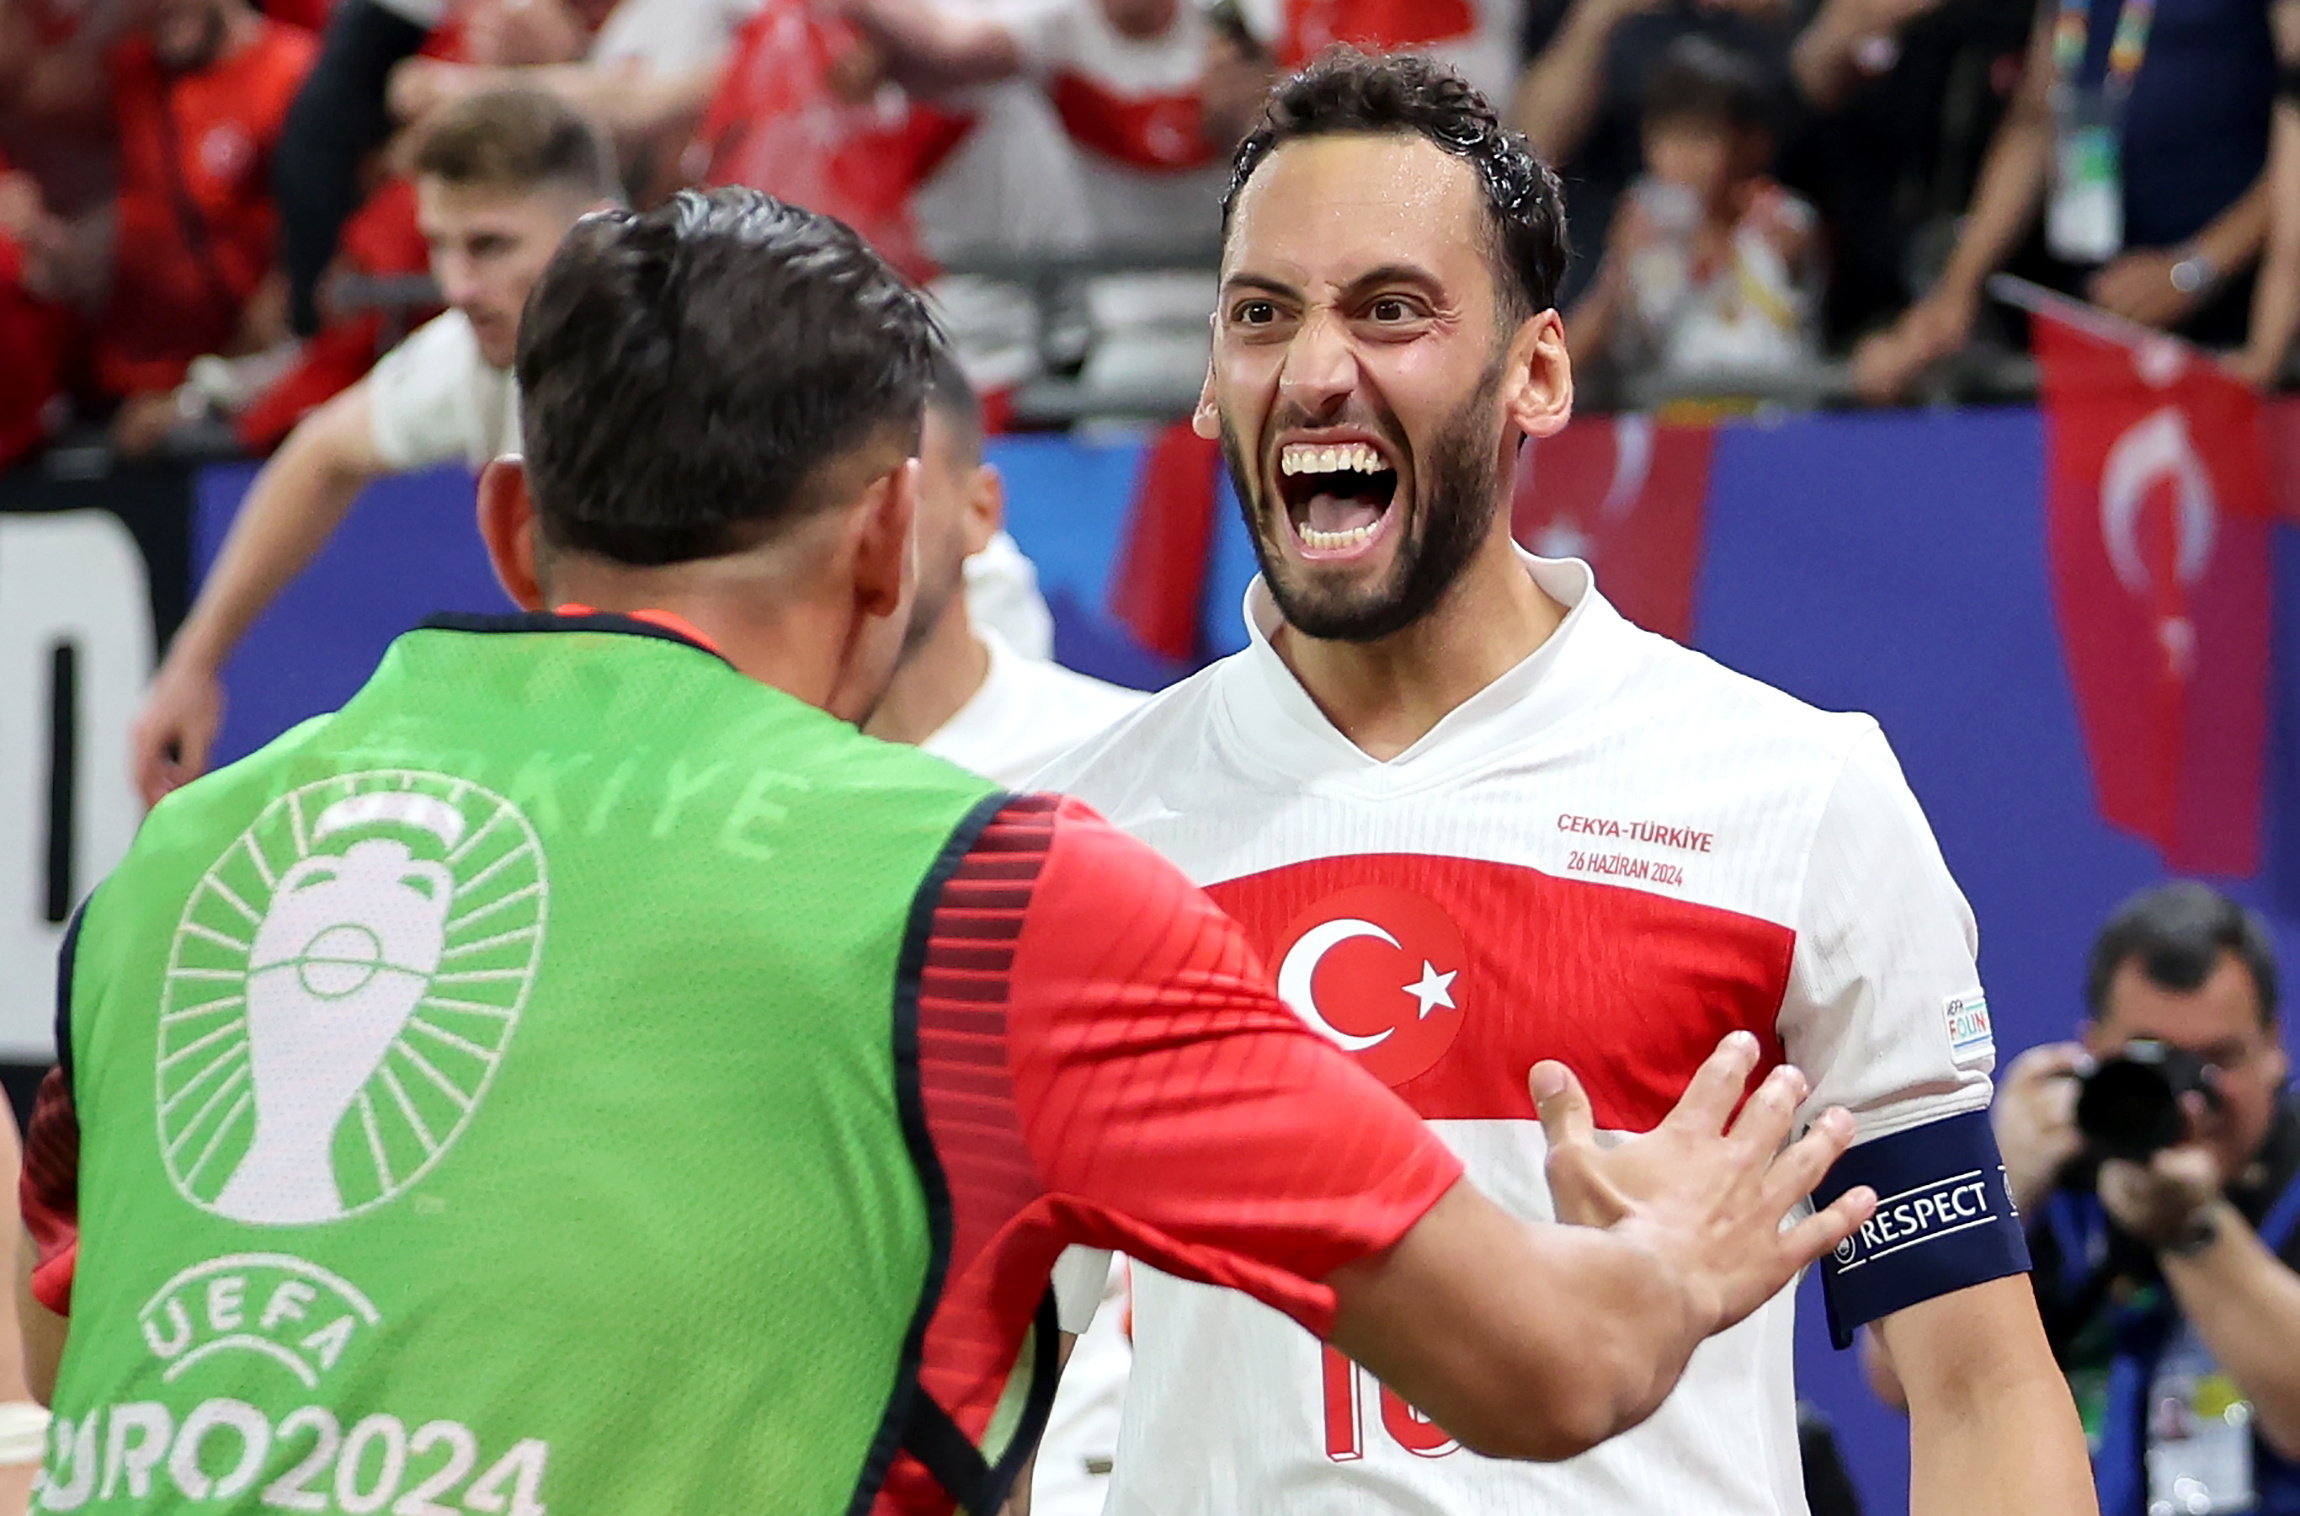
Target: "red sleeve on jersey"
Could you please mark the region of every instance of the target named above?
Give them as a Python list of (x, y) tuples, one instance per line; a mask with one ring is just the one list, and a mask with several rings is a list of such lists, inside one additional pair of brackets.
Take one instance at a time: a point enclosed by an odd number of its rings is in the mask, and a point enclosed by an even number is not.
[(1172, 1274), (1247, 1291), (1320, 1335), (1330, 1329), (1334, 1296), (1320, 1281), (1335, 1269), (1393, 1245), (1463, 1173), (1460, 1163), (1397, 1098), (1284, 1007), (1240, 928), (1164, 858), (1068, 800), (1056, 812), (1051, 847), (1016, 958), (1009, 1041), (1028, 1142), (1073, 1239), (1120, 1249)]
[(37, 1257), (31, 1283), (34, 1298), (53, 1313), (69, 1314), (78, 1238), (77, 1199), (80, 1135), (72, 1093), (61, 1068), (49, 1070), (40, 1088), (26, 1140), (19, 1189), (21, 1211)]
[[(1385, 1088), (1312, 1033), (1277, 1000), (1239, 928), (1169, 863), (1071, 801), (1037, 795), (1008, 802), (958, 861), (933, 906), (916, 993), (918, 1088), (949, 1208), (944, 1283), (924, 1341), (918, 1381), (971, 1439), (984, 1435), (1062, 1248), (1075, 1242), (1119, 1249), (1180, 1277), (1242, 1289), (1320, 1333), (1330, 1330), (1335, 1298), (1322, 1280), (1336, 1268), (1393, 1245), (1461, 1175), (1461, 1163)], [(891, 1469), (883, 1510), (937, 1509), (918, 1465), (904, 1457)]]

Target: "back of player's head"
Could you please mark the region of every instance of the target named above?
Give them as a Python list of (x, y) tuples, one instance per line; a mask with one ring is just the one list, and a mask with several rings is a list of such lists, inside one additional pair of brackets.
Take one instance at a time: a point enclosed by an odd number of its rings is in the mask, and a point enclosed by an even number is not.
[(2100, 932), (2089, 955), (2085, 992), (2089, 1013), (2096, 1020), (2106, 1013), (2111, 984), (2120, 969), (2130, 962), (2153, 984), (2181, 994), (2199, 989), (2218, 967), (2224, 954), (2234, 954), (2245, 966), (2255, 986), (2263, 1025), (2273, 1025), (2278, 1008), (2278, 974), (2272, 939), (2261, 918), (2221, 892), (2196, 881), (2175, 881), (2147, 888), (2124, 901)]
[(529, 489), (546, 544), (631, 565), (656, 565), (720, 556), (758, 546), (801, 517), (843, 503), (824, 488), (831, 466), (878, 448), (891, 468), (916, 451), (938, 333), (921, 297), (844, 224), (751, 189), (681, 192), (654, 211), (600, 213), (577, 223), (538, 284), (522, 321), (516, 362)]
[(445, 107), (422, 131), (412, 161), (413, 174), (452, 186), (524, 194), (546, 189), (564, 190), (584, 201), (620, 201), (622, 194), (613, 149), (591, 120), (550, 94), (527, 88), (500, 88), (477, 93)]
[(984, 430), (984, 420), (980, 398), (947, 343), (937, 341), (930, 359), (928, 407), (941, 416), (972, 450), (979, 452)]
[(1418, 55), (1369, 56), (1347, 48), (1334, 48), (1274, 88), (1262, 118), (1237, 149), (1224, 206), (1225, 233), (1241, 192), (1272, 153), (1294, 139), (1339, 135), (1417, 136), (1468, 164), (1478, 177), (1486, 213), (1489, 250), (1503, 302), (1522, 318), (1554, 307), (1567, 252), (1562, 194), (1556, 175), (1535, 155), (1522, 135), (1504, 127), (1485, 98), (1451, 68)]
[(1704, 36), (1687, 35), (1671, 45), (1647, 82), (1642, 98), (1642, 120), (1647, 127), (1679, 123), (1730, 131), (1761, 130), (1767, 126), (1774, 84), (1761, 64), (1751, 55)]

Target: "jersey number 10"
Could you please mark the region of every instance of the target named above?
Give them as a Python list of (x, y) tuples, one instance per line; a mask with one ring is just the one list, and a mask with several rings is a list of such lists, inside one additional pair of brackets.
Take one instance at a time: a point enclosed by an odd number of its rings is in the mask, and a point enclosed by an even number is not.
[(1363, 1397), (1369, 1383), (1378, 1390), (1381, 1426), (1390, 1439), (1410, 1453), (1423, 1458), (1439, 1458), (1456, 1451), (1459, 1445), (1443, 1429), (1329, 1343), (1322, 1347), (1325, 1453), (1333, 1462), (1349, 1462), (1364, 1458)]

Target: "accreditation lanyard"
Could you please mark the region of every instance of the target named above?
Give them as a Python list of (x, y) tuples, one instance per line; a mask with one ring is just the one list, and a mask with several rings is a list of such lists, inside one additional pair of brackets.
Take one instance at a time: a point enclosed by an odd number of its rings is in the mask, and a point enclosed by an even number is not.
[[(2119, 105), (2127, 98), (2145, 56), (2156, 9), (2156, 0), (2125, 0), (2120, 8), (2110, 48), (2102, 92)], [(2074, 89), (2088, 50), (2092, 0), (2059, 0), (2053, 35), (2053, 55), (2057, 82), (2064, 91)]]
[(2158, 0), (2122, 0), (2112, 37), (2105, 75), (2098, 87), (2077, 84), (2088, 53), (2094, 0), (2059, 0), (2052, 39), (2055, 80), (2051, 93), (2055, 127), (2053, 188), (2046, 215), (2046, 243), (2055, 256), (2075, 264), (2102, 265), (2122, 252), (2125, 238), (2121, 130), (2124, 110), (2145, 55)]
[[(2114, 1308), (2115, 1357), (2105, 1383), (2105, 1403), (2097, 1413), (2099, 1441), (2094, 1446), (2094, 1465), (2103, 1516), (2141, 1516), (2150, 1505), (2149, 1400), (2159, 1363), (2181, 1325), (2167, 1286), (2157, 1284), (2133, 1303)], [(2073, 1206), (2061, 1203), (2073, 1198), (2056, 1194), (2047, 1218), (2067, 1258), (2092, 1261), (2063, 1275), (2080, 1293), (2087, 1293), (2096, 1271), (2107, 1267), (2103, 1233), (2108, 1219), (2096, 1198), (2088, 1196)], [(2255, 1233), (2271, 1252), (2280, 1254), (2300, 1224), (2300, 1173), (2293, 1175), (2263, 1217)], [(2257, 1473), (2267, 1484), (2254, 1497), (2268, 1496), (2273, 1509), (2289, 1509), (2291, 1467), (2272, 1460)]]

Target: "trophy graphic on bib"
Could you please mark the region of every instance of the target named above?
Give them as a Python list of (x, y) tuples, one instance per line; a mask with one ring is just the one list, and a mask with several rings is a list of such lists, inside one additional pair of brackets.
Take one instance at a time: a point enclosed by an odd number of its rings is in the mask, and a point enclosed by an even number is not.
[(371, 792), (341, 800), (323, 810), (312, 825), (313, 852), (284, 872), (255, 932), (246, 975), (247, 1069), (253, 1097), (253, 1131), (245, 1152), (213, 1204), (218, 1211), (244, 1221), (273, 1225), (324, 1222), (348, 1213), (332, 1160), (337, 1129), (410, 1021), (440, 967), (456, 883), (444, 859), (466, 830), (463, 814), (438, 798), (412, 792)]

